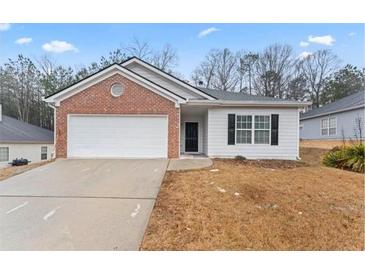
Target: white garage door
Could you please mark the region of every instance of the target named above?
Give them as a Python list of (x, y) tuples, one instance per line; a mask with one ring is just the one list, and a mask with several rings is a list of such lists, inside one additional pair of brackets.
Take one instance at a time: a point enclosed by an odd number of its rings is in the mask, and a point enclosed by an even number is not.
[(168, 124), (166, 116), (118, 116), (70, 115), (68, 123), (68, 157), (84, 157), (89, 158), (98, 157), (113, 158), (117, 157), (134, 158), (167, 158), (168, 136)]

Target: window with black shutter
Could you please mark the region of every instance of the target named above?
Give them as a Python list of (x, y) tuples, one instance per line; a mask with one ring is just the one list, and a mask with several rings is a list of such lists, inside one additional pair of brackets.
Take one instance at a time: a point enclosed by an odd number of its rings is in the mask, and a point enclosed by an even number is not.
[(277, 114), (272, 114), (271, 117), (271, 145), (278, 145), (279, 126), (279, 115)]
[(228, 145), (235, 145), (235, 114), (228, 114)]

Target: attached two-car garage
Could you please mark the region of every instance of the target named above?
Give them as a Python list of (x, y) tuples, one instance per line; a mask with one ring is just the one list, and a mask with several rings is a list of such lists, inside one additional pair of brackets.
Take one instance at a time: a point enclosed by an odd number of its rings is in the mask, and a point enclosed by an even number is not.
[(93, 158), (167, 158), (168, 152), (168, 118), (164, 115), (68, 115), (68, 128), (67, 153), (68, 157)]

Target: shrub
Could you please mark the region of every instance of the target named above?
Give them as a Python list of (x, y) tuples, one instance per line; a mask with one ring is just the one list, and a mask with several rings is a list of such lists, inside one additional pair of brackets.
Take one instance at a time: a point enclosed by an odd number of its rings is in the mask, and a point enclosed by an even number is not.
[(241, 155), (237, 155), (236, 157), (235, 155), (235, 160), (246, 160), (246, 157), (245, 157)]
[(339, 149), (333, 149), (326, 154), (323, 159), (323, 164), (327, 166), (349, 170), (356, 172), (364, 172), (365, 162), (365, 148), (364, 144), (355, 144), (350, 146), (346, 146)]

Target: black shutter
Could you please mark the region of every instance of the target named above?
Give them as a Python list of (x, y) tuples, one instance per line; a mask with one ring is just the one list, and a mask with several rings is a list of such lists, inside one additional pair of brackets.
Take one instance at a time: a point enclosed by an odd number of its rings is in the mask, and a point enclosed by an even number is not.
[(279, 125), (279, 115), (277, 114), (272, 114), (271, 117), (271, 145), (278, 145), (278, 141)]
[(235, 145), (235, 114), (228, 114), (228, 145)]

